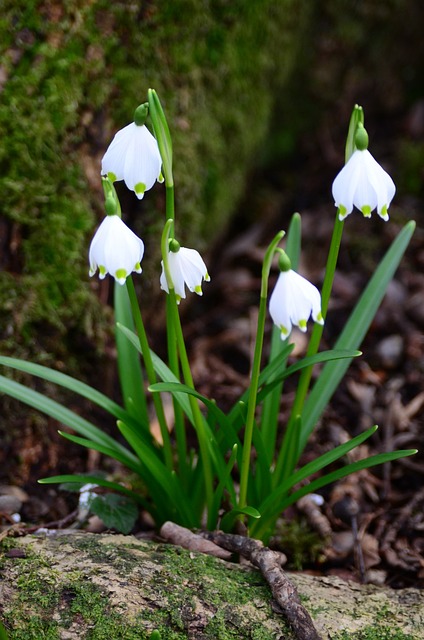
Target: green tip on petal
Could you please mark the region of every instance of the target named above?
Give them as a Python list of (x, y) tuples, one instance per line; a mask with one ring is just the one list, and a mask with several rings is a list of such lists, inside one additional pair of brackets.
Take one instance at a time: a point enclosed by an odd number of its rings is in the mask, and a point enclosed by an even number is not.
[(387, 205), (383, 205), (383, 206), (380, 212), (379, 213), (380, 217), (385, 221), (388, 221), (389, 218), (388, 213), (388, 209)]
[(177, 304), (179, 305), (181, 301), (181, 296), (180, 296), (177, 294), (175, 295)]
[(117, 180), (117, 176), (112, 172), (108, 172), (107, 175), (107, 176), (112, 183), (116, 181)]
[(161, 171), (157, 179), (157, 180), (159, 183), (163, 183), (164, 181), (164, 177)]
[(134, 267), (134, 271), (137, 273), (141, 273), (142, 271), (141, 265), (140, 262), (137, 262)]
[(207, 283), (208, 282), (210, 281), (210, 277), (207, 271), (204, 277), (204, 279)]
[(103, 265), (99, 265), (99, 274), (100, 278), (104, 278), (105, 277), (107, 273), (107, 269)]
[(362, 214), (363, 212), (364, 217), (368, 217), (367, 218), (371, 217), (371, 208), (369, 205), (365, 205), (361, 208)]
[(298, 325), (301, 330), (306, 330), (307, 326), (307, 321), (303, 319), (301, 321), (300, 319)]
[(118, 269), (115, 273), (115, 277), (117, 281), (123, 284), (125, 281), (127, 277), (127, 273), (125, 269)]
[(288, 336), (289, 332), (288, 332), (287, 328), (282, 325), (279, 326), (279, 327), (281, 335), (281, 338), (284, 339)]
[(320, 324), (324, 324), (324, 319), (322, 314), (321, 311), (317, 314), (316, 322), (318, 322)]
[(142, 126), (144, 125), (148, 115), (149, 110), (149, 106), (147, 102), (138, 106), (134, 113), (134, 123), (138, 126)]
[(143, 195), (146, 190), (146, 186), (144, 183), (140, 182), (141, 183), (137, 183), (134, 187), (134, 190), (137, 195)]
[(340, 222), (341, 221), (345, 219), (348, 214), (347, 213), (347, 209), (341, 203), (338, 207), (338, 212)]
[(199, 295), (203, 295), (203, 293), (200, 285), (196, 286), (195, 285), (194, 292)]

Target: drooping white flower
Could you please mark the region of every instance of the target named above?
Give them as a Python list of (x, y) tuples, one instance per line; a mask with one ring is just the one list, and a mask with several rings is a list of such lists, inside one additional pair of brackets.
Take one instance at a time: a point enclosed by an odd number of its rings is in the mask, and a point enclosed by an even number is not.
[[(175, 241), (173, 241), (176, 251), (170, 250), (168, 253), (168, 262), (170, 274), (177, 299), (177, 302), (186, 297), (185, 284), (190, 291), (202, 296), (202, 280), (211, 281), (205, 264), (201, 256), (196, 250), (179, 246)], [(165, 272), (163, 261), (161, 261), (162, 271), (160, 278), (160, 287), (169, 294), (169, 288)]]
[(311, 314), (314, 321), (320, 324), (325, 324), (321, 312), (321, 297), (317, 288), (307, 280), (294, 271), (290, 269), (285, 271), (281, 271), (274, 289), (270, 297), (269, 306), (269, 312), (274, 323), (279, 329), (281, 333), (281, 338), (284, 339), (291, 333), (292, 325), (298, 326), (301, 331), (306, 332), (307, 322)]
[(373, 157), (367, 149), (354, 151), (347, 163), (339, 173), (333, 183), (332, 191), (335, 203), (339, 210), (339, 219), (342, 220), (352, 212), (354, 205), (360, 210), (365, 217), (370, 217), (372, 212), (375, 208), (378, 214), (383, 220), (387, 221), (389, 217), (387, 211), (396, 191), (394, 183), (390, 176)]
[(162, 162), (157, 142), (145, 125), (138, 125), (133, 122), (116, 133), (102, 160), (101, 173), (108, 176), (112, 182), (124, 180), (128, 189), (133, 190), (139, 199), (143, 198), (145, 191), (149, 190), (157, 181), (162, 182), (161, 166)]
[(118, 215), (107, 215), (99, 227), (91, 243), (89, 251), (89, 273), (92, 277), (98, 268), (100, 280), (104, 278), (108, 272), (121, 285), (125, 284), (127, 276), (133, 271), (140, 274), (142, 270), (140, 265), (144, 252), (144, 242), (130, 230)]

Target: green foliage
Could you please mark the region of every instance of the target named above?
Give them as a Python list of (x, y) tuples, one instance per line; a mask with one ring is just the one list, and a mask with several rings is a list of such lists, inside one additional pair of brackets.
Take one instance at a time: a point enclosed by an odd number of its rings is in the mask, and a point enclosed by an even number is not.
[(134, 502), (120, 495), (114, 494), (107, 494), (107, 495), (95, 497), (90, 503), (90, 510), (101, 519), (107, 528), (115, 529), (125, 534), (130, 533), (138, 517), (138, 508)]

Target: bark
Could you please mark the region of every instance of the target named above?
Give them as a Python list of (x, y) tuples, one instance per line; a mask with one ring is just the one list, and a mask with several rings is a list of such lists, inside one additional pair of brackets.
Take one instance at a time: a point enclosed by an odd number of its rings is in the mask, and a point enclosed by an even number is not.
[[(203, 554), (187, 551), (177, 546), (137, 539), (131, 536), (69, 533), (46, 537), (34, 536), (2, 539), (0, 594), (0, 613), (11, 640), (21, 638), (38, 640), (43, 637), (64, 640), (106, 638), (146, 640), (155, 628), (161, 633), (161, 640), (250, 638), (259, 640), (294, 639), (293, 634), (274, 602), (270, 589), (256, 568), (228, 562)], [(304, 574), (288, 574), (322, 638), (365, 638), (392, 638), (410, 640), (424, 637), (424, 592), (412, 589), (397, 591), (349, 583), (334, 577), (314, 577)]]

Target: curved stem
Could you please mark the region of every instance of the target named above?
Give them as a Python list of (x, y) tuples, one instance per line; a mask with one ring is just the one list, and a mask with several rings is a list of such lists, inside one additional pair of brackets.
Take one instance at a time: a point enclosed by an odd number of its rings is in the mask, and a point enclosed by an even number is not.
[[(324, 320), (327, 314), (340, 247), (344, 224), (344, 222), (339, 220), (337, 211), (327, 262), (321, 297), (321, 308)], [(295, 397), (288, 424), (286, 428), (286, 433), (294, 420), (298, 420), (302, 413), (305, 400), (308, 392), (313, 370), (313, 365), (303, 369), (300, 375)], [(324, 326), (317, 323), (315, 323), (312, 331), (306, 356), (310, 356), (315, 355), (318, 351), (320, 344)], [(273, 485), (276, 486), (280, 481), (283, 473), (285, 461), (283, 454), (285, 448), (281, 447), (274, 474), (274, 480)], [(290, 469), (286, 471), (290, 474)]]
[(252, 442), (258, 391), (265, 324), (266, 314), (266, 306), (268, 290), (268, 280), (274, 254), (278, 244), (285, 234), (285, 231), (279, 231), (270, 244), (265, 254), (262, 269), (260, 300), (258, 315), (256, 338), (249, 391), (247, 414), (244, 435), (240, 475), (239, 508), (244, 508), (246, 504), (250, 464)]

